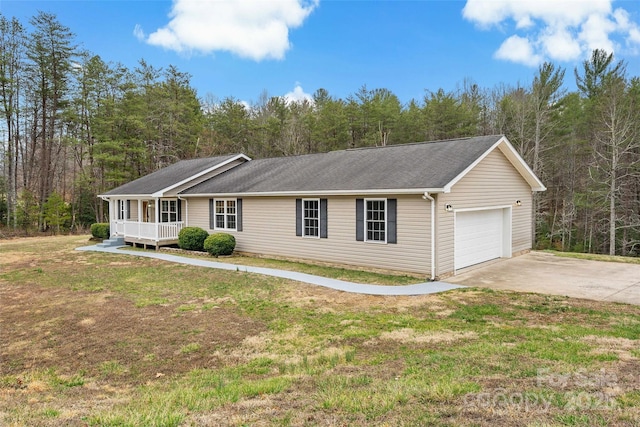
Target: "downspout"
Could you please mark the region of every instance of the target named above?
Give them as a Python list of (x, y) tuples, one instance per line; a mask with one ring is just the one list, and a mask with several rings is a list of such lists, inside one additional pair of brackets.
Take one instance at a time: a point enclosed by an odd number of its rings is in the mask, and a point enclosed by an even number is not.
[(184, 227), (187, 227), (188, 225), (188, 220), (187, 222), (188, 216), (188, 200), (184, 198), (183, 198), (179, 195), (176, 197), (181, 201), (185, 201), (185, 212), (183, 212), (183, 219), (182, 221), (184, 225)]
[(435, 280), (435, 199), (427, 192), (425, 192), (422, 197), (425, 200), (430, 200), (431, 213), (430, 217), (431, 227), (430, 233), (431, 233), (430, 241), (431, 245), (431, 275), (430, 280)]

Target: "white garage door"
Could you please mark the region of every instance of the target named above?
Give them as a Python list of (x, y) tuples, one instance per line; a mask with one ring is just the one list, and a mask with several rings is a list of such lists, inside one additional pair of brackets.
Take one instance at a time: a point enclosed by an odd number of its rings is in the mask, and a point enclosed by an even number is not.
[(503, 238), (505, 231), (503, 221), (503, 209), (492, 209), (490, 210), (484, 210), (461, 212), (456, 212), (455, 227), (455, 269), (459, 269), (490, 260), (503, 256)]

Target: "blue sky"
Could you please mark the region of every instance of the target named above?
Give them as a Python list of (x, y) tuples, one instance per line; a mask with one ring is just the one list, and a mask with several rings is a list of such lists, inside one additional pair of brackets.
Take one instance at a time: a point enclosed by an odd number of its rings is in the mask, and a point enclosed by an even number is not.
[(388, 88), (404, 102), (422, 99), (426, 90), (455, 90), (468, 78), (486, 89), (501, 84), (528, 84), (542, 61), (549, 60), (567, 69), (565, 84), (570, 90), (575, 87), (573, 72), (595, 47), (606, 49), (627, 62), (629, 75), (640, 76), (640, 1), (636, 0), (427, 0), (417, 1), (267, 0), (134, 0), (56, 1), (0, 0), (0, 12), (7, 18), (15, 16), (24, 24), (40, 10), (56, 14), (60, 22), (73, 30), (81, 46), (107, 61), (120, 62), (133, 69), (141, 58), (158, 68), (171, 64), (192, 75), (192, 84), (202, 99), (209, 94), (221, 99), (230, 96), (250, 103), (257, 101), (263, 90), (272, 96), (302, 97), (324, 87), (332, 96), (345, 98), (365, 85), (369, 88)]

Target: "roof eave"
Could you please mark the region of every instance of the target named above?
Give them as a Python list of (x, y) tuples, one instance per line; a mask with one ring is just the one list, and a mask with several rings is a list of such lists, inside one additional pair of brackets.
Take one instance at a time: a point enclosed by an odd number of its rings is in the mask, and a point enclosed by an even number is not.
[(151, 197), (162, 197), (168, 192), (176, 188), (188, 183), (209, 173), (227, 165), (237, 160), (242, 159), (250, 162), (251, 158), (241, 153), (223, 162), (214, 165), (210, 167), (179, 182), (151, 194)]
[(497, 147), (502, 152), (531, 187), (532, 191), (544, 191), (547, 189), (519, 154), (505, 136), (501, 136), (497, 141), (471, 164), (448, 183), (444, 187), (444, 192), (449, 193), (454, 185), (457, 183), (482, 161), (487, 156)]
[(258, 192), (244, 192), (222, 193), (206, 193), (180, 194), (182, 198), (195, 197), (251, 197), (300, 196), (341, 196), (364, 195), (385, 195), (389, 194), (410, 195), (410, 194), (421, 195), (425, 193), (440, 193), (445, 192), (443, 188), (416, 188), (412, 189), (384, 189), (352, 190), (321, 190), (299, 191), (280, 191)]

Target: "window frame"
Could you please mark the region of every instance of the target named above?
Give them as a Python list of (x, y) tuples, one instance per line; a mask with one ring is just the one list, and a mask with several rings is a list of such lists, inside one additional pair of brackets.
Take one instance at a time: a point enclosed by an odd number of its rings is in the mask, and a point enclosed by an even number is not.
[[(307, 238), (320, 239), (321, 233), (321, 203), (320, 198), (302, 198), (302, 210), (301, 214), (302, 226), (302, 237)], [(316, 217), (307, 216), (307, 203), (315, 203), (315, 211), (317, 215)], [(309, 227), (307, 221), (315, 221), (315, 234), (308, 234)]]
[[(177, 198), (168, 198), (164, 199), (160, 199), (160, 203), (159, 222), (162, 223), (170, 223), (179, 222), (178, 218), (179, 218), (178, 212), (179, 212), (178, 204), (179, 202)], [(167, 217), (167, 221), (164, 221), (163, 217), (166, 213)], [(172, 216), (175, 216), (175, 220), (172, 221)], [(165, 202), (167, 208), (165, 210)]]
[[(364, 228), (363, 233), (365, 242), (380, 244), (387, 244), (389, 230), (388, 227), (388, 202), (387, 198), (364, 198), (363, 215), (363, 224)], [(383, 202), (383, 208), (381, 212), (385, 215), (383, 221), (373, 219), (369, 219), (369, 202)], [(369, 238), (369, 223), (373, 224), (376, 223), (383, 224), (384, 229), (382, 233), (384, 233), (384, 240)], [(371, 233), (381, 233), (381, 231), (379, 230), (372, 230)], [(380, 212), (379, 208), (377, 212)]]
[[(213, 198), (213, 220), (214, 230), (237, 231), (238, 225), (238, 198)], [(223, 212), (218, 212), (218, 202), (222, 202)], [(224, 226), (218, 226), (218, 220), (221, 216)], [(233, 202), (233, 213), (229, 213), (230, 202)], [(234, 226), (232, 227), (229, 226), (229, 218), (233, 218), (233, 222)]]
[(117, 219), (120, 220), (125, 220), (126, 218), (126, 200), (122, 199), (118, 199), (117, 202)]

